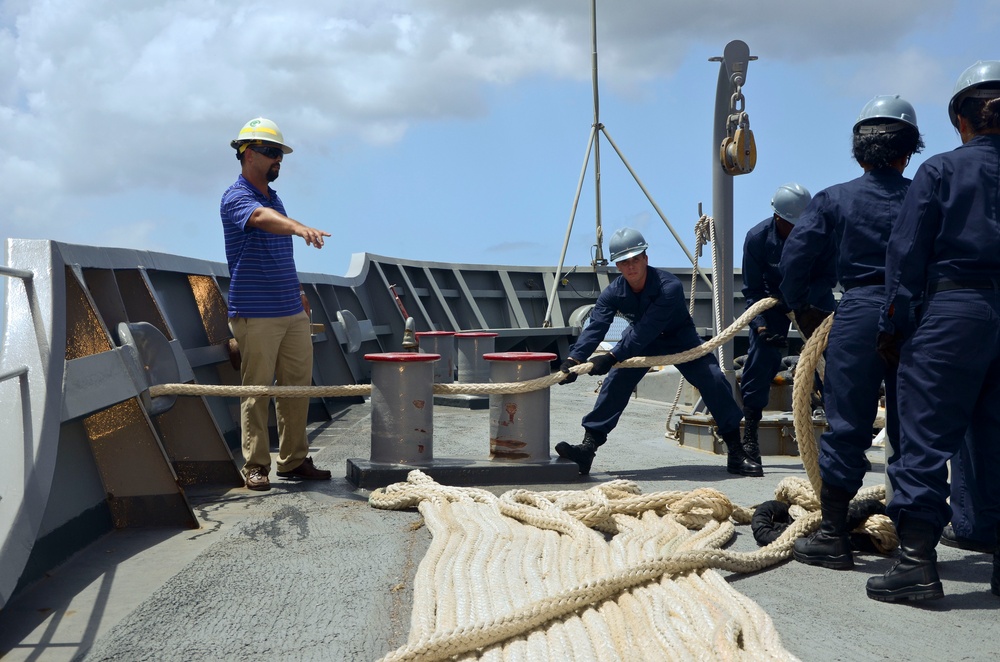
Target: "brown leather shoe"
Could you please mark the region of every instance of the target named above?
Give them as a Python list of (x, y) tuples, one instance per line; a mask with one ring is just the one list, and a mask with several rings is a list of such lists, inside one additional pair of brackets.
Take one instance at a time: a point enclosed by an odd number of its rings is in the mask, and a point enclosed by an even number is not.
[(251, 490), (260, 491), (266, 491), (271, 489), (267, 470), (262, 467), (252, 467), (246, 475), (246, 488)]
[(291, 471), (278, 471), (277, 476), (284, 478), (292, 478), (304, 480), (330, 480), (332, 475), (329, 470), (321, 470), (315, 467), (314, 463), (311, 457), (306, 457), (300, 465)]

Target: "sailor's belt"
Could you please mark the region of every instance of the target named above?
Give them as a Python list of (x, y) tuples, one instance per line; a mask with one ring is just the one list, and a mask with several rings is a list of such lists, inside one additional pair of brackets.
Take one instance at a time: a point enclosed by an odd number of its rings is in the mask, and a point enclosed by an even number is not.
[(885, 286), (885, 278), (884, 274), (878, 274), (867, 277), (853, 280), (843, 283), (843, 287), (845, 291), (858, 287), (869, 286)]
[(996, 278), (984, 278), (955, 280), (949, 279), (942, 279), (930, 285), (930, 291), (935, 292), (939, 292), (963, 289), (986, 290), (1000, 290), (1000, 277)]

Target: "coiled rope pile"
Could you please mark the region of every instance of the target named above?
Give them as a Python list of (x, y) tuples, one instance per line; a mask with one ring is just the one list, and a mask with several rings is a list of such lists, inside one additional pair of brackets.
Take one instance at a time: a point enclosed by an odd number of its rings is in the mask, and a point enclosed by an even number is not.
[[(584, 491), (531, 492), (516, 489), (497, 497), (483, 490), (442, 486), (417, 470), (405, 481), (371, 493), (373, 507), (395, 509), (418, 507), (434, 539), (416, 574), (409, 643), (386, 656), (384, 661), (463, 659), (500, 660), (535, 660), (796, 659), (784, 649), (768, 615), (711, 569), (753, 573), (786, 558), (795, 539), (814, 526), (819, 514), (812, 513), (794, 522), (775, 542), (751, 554), (720, 549), (735, 534), (732, 519), (750, 517), (714, 488), (643, 495), (635, 483), (618, 479)], [(787, 497), (795, 500), (809, 491), (805, 490)]]
[[(804, 347), (797, 369), (793, 397), (796, 434), (808, 478), (784, 478), (776, 489), (776, 499), (791, 504), (795, 519), (776, 540), (755, 552), (737, 552), (721, 549), (735, 535), (735, 523), (748, 524), (754, 509), (736, 506), (722, 493), (711, 488), (643, 495), (634, 481), (615, 480), (584, 491), (531, 492), (515, 489), (497, 497), (485, 490), (442, 486), (418, 470), (410, 472), (407, 480), (372, 492), (370, 505), (385, 509), (418, 508), (433, 537), (414, 579), (414, 605), (408, 644), (384, 657), (384, 661), (457, 659), (520, 660), (796, 659), (783, 646), (766, 611), (731, 587), (715, 570), (745, 573), (759, 571), (789, 558), (794, 541), (816, 529), (820, 520), (818, 496), (821, 487), (809, 400), (813, 372), (820, 361), (833, 320), (830, 316)], [(862, 525), (880, 550), (889, 552), (896, 544), (895, 533), (885, 515), (874, 515)], [(697, 349), (728, 340), (731, 331), (777, 302), (770, 298), (752, 307), (727, 331)], [(884, 486), (859, 491), (856, 500), (884, 500)], [(589, 373), (589, 364), (581, 365), (578, 372)]]

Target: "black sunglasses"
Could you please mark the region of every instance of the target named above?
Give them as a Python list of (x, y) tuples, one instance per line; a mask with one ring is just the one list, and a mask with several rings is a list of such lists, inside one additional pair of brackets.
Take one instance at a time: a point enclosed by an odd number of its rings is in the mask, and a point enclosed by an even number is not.
[(269, 146), (251, 146), (248, 148), (270, 159), (277, 159), (283, 156), (283, 152), (280, 148)]

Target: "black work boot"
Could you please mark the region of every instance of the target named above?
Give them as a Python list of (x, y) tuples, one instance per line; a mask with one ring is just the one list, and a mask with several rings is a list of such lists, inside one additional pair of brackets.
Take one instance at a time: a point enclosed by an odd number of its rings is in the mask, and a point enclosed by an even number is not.
[(732, 474), (758, 477), (763, 475), (763, 470), (761, 464), (750, 459), (745, 452), (740, 439), (739, 429), (721, 435), (728, 451), (727, 464), (727, 471)]
[(743, 448), (747, 457), (754, 462), (761, 465), (761, 456), (759, 447), (758, 432), (759, 423), (762, 417), (761, 412), (744, 408), (744, 430), (742, 442)]
[(907, 511), (902, 511), (897, 528), (900, 541), (900, 555), (893, 567), (882, 576), (870, 577), (867, 582), (867, 596), (875, 600), (889, 602), (908, 600), (926, 600), (943, 598), (944, 594), (937, 572), (935, 547), (941, 534), (941, 529), (929, 521), (915, 517)]
[(1000, 597), (1000, 525), (997, 525), (996, 532), (997, 544), (994, 549), (993, 556), (993, 570), (991, 580), (991, 593)]
[(598, 447), (606, 442), (606, 435), (586, 429), (582, 444), (572, 445), (566, 442), (559, 442), (555, 447), (557, 454), (563, 458), (569, 459), (578, 464), (580, 475), (588, 475)]
[(834, 569), (850, 569), (854, 566), (848, 524), (849, 503), (855, 494), (824, 482), (820, 493), (822, 519), (819, 530), (808, 537), (795, 540), (792, 556), (799, 562)]
[(988, 542), (983, 540), (961, 536), (956, 533), (953, 524), (949, 524), (944, 527), (941, 535), (940, 544), (969, 551), (981, 553), (993, 553), (997, 546), (996, 540)]

